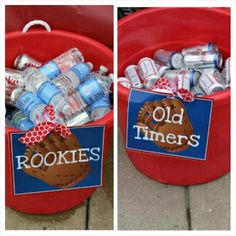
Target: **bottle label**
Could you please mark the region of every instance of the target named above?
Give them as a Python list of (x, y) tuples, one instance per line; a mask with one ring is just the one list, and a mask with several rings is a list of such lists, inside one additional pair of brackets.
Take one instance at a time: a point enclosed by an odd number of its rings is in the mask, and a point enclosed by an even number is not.
[(87, 104), (90, 105), (96, 101), (100, 98), (104, 96), (104, 93), (97, 81), (95, 79), (91, 79), (80, 85), (77, 91), (78, 92), (79, 92)]
[(51, 99), (56, 95), (60, 93), (61, 93), (61, 91), (57, 86), (50, 82), (46, 82), (42, 84), (39, 88), (37, 92), (38, 97), (45, 103), (48, 104), (50, 104)]
[(31, 92), (27, 92), (21, 96), (20, 97), (16, 103), (16, 105), (18, 108), (19, 109), (26, 114), (29, 115), (33, 108), (39, 104), (41, 104), (42, 103), (38, 97), (32, 93)]
[[(102, 173), (104, 149), (104, 136), (105, 126), (99, 126), (69, 128), (73, 135), (66, 138), (50, 133), (47, 142), (45, 141), (37, 150), (37, 144), (35, 147), (35, 152), (28, 151), (27, 147), (18, 140), (26, 133), (24, 132), (14, 132), (10, 133), (10, 150), (12, 150), (11, 155), (12, 176), (8, 176), (13, 184), (13, 191), (14, 195), (19, 195), (26, 194), (30, 197), (34, 192), (34, 196), (43, 192), (65, 191), (75, 189), (97, 187), (102, 186)], [(37, 133), (34, 138), (37, 138)]]
[(55, 62), (54, 61), (50, 61), (41, 67), (39, 69), (42, 74), (48, 78), (52, 80), (53, 79), (57, 77), (59, 75), (60, 75), (61, 72), (59, 68)]
[(180, 158), (193, 159), (204, 161), (207, 157), (208, 138), (210, 128), (213, 100), (200, 98), (195, 98), (194, 102), (189, 103), (176, 98), (172, 98), (152, 92), (138, 90), (132, 89), (129, 96), (127, 118), (126, 148), (130, 150), (136, 150), (149, 153), (157, 153), (158, 155), (173, 156)]

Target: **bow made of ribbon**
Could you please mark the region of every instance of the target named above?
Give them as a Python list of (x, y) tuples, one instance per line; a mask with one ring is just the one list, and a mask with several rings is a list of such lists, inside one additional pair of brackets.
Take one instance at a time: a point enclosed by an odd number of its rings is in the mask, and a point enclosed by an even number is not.
[(60, 124), (55, 122), (56, 117), (54, 109), (52, 105), (47, 105), (43, 113), (43, 117), (47, 117), (46, 121), (38, 124), (33, 129), (29, 131), (23, 136), (18, 140), (27, 146), (29, 146), (34, 145), (42, 141), (49, 133), (54, 132), (58, 133), (60, 135), (64, 138), (65, 138), (71, 135), (71, 132), (66, 125)]
[(190, 91), (186, 89), (180, 88), (182, 89), (173, 89), (173, 87), (168, 79), (164, 77), (161, 77), (154, 85), (152, 88), (153, 92), (154, 91), (165, 93), (173, 96), (177, 96), (181, 98), (182, 100), (186, 102), (190, 102), (194, 101), (194, 97)]

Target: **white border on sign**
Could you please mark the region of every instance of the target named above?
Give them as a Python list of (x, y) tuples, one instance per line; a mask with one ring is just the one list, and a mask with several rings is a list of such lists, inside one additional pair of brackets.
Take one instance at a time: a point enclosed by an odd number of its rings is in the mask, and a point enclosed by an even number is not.
[[(130, 101), (131, 93), (134, 91), (142, 91), (140, 92), (151, 94), (165, 96), (164, 94), (154, 93), (156, 92), (147, 91), (139, 89), (132, 88), (129, 93), (128, 102), (127, 116), (126, 133), (126, 148), (129, 150), (137, 151), (141, 152), (154, 153), (162, 155), (160, 156), (172, 156), (186, 159), (187, 160), (191, 160), (191, 159), (200, 161), (204, 161), (206, 160), (208, 144), (210, 130), (211, 124), (212, 109), (214, 102), (212, 99), (206, 98), (195, 98), (195, 100), (200, 100), (207, 101), (211, 103), (210, 111), (208, 125), (208, 130), (207, 134), (206, 143), (204, 154), (204, 159), (200, 159), (195, 157), (181, 155), (170, 153), (163, 153), (159, 151), (153, 151), (145, 149), (133, 148), (128, 146), (128, 137), (129, 131), (128, 127), (129, 121), (129, 115)], [(167, 96), (166, 98), (168, 98)], [(173, 98), (172, 96), (171, 98)], [(142, 148), (141, 146), (140, 148)], [(167, 158), (169, 157), (165, 157)]]

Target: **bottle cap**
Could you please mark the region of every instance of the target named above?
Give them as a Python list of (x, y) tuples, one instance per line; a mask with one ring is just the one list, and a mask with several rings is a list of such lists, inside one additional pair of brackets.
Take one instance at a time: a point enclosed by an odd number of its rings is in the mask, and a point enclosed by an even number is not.
[(109, 72), (107, 71), (109, 71), (107, 67), (103, 65), (100, 65), (99, 70), (102, 74), (105, 74)]
[(87, 62), (87, 64), (90, 68), (92, 72), (93, 69), (93, 64), (91, 62)]

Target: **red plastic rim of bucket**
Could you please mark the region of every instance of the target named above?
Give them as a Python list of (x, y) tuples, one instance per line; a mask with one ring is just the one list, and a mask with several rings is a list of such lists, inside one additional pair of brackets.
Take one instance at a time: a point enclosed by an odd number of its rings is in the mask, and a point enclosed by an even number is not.
[[(90, 59), (97, 68), (102, 62), (107, 61), (106, 65), (112, 73), (113, 69), (113, 52), (109, 48), (98, 42), (90, 38), (80, 35), (74, 33), (56, 30), (49, 32), (38, 30), (36, 30), (25, 33), (19, 31), (6, 34), (6, 51), (10, 58), (6, 57), (6, 67), (12, 67), (14, 58), (21, 53), (27, 53), (41, 61), (51, 60), (52, 56), (56, 56), (72, 47), (78, 47), (84, 54), (86, 60), (86, 54), (90, 55), (89, 61)], [(18, 129), (6, 128), (6, 158), (7, 156), (6, 165), (6, 204), (14, 209), (25, 212), (35, 214), (50, 214), (64, 211), (74, 207), (80, 204), (90, 196), (91, 196), (96, 189), (96, 187), (77, 189), (69, 189), (66, 191), (32, 194), (14, 195), (12, 191), (13, 187), (12, 179), (8, 176), (13, 174), (9, 158), (10, 153), (9, 132), (20, 132)], [(105, 116), (97, 121), (86, 124), (86, 126), (105, 125), (104, 161), (107, 158), (108, 150), (111, 139), (113, 123), (113, 110)], [(30, 44), (31, 36), (35, 37), (45, 38), (42, 43), (47, 43), (47, 39), (51, 36), (50, 41), (54, 43), (50, 45), (47, 44), (46, 48), (51, 49), (50, 53), (43, 54), (41, 51), (41, 56), (37, 57), (37, 43), (33, 42), (34, 47), (32, 51), (28, 45), (26, 48), (26, 42)], [(17, 49), (13, 48), (19, 39), (19, 43), (22, 37), (27, 39), (23, 39), (24, 47), (20, 47), (19, 44)], [(93, 59), (93, 53), (96, 49), (100, 54), (94, 55), (94, 62)], [(57, 45), (61, 45), (61, 49), (56, 49)], [(58, 37), (61, 39), (59, 43), (57, 41)], [(83, 49), (80, 48), (80, 44), (82, 45)], [(102, 60), (98, 61), (100, 56)], [(65, 43), (68, 38), (69, 42)], [(8, 50), (7, 46), (12, 50)], [(12, 40), (12, 43), (8, 43)]]
[[(144, 9), (127, 16), (118, 21), (118, 32), (120, 27), (122, 27), (127, 23), (131, 21), (135, 21), (136, 18), (147, 15), (153, 12), (160, 12), (165, 11), (172, 8), (152, 8), (148, 9)], [(230, 96), (230, 91), (228, 88), (227, 90), (210, 95), (204, 97), (212, 99), (216, 102), (216, 106), (220, 106), (225, 104), (229, 102)], [(201, 8), (201, 10), (208, 12), (210, 11), (213, 12), (221, 14), (226, 16), (230, 16), (229, 11), (223, 8)], [(130, 90), (119, 84), (118, 83), (118, 87), (119, 99), (125, 99), (129, 96), (129, 92)], [(123, 75), (120, 69), (119, 64), (118, 66), (118, 76), (122, 76)]]

